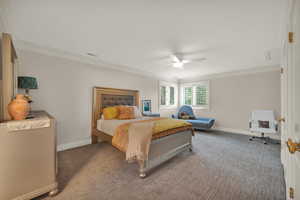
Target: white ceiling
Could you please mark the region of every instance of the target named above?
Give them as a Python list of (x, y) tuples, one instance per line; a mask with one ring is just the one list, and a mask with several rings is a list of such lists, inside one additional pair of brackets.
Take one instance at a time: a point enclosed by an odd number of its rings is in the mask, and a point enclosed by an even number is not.
[[(88, 52), (96, 54), (99, 61), (113, 64), (118, 67), (147, 72), (163, 78), (185, 79), (191, 77), (216, 73), (275, 65), (279, 65), (280, 57), (281, 35), (282, 28), (283, 4), (284, 0), (166, 0), (162, 1), (154, 0), (128, 0), (124, 1), (120, 0), (42, 0), (10, 0), (5, 3), (5, 13), (6, 29), (14, 35), (18, 42), (25, 42), (78, 55), (84, 55)], [(185, 59), (195, 59), (206, 58), (204, 62), (187, 64), (184, 69), (176, 69), (169, 66), (171, 61), (169, 57), (173, 52), (185, 54)], [(270, 60), (265, 59), (267, 51), (272, 55)]]

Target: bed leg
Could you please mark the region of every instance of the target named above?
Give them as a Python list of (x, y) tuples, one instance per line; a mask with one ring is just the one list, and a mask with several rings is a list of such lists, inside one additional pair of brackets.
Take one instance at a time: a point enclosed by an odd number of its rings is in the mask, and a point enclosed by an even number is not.
[(141, 161), (137, 162), (139, 163), (139, 177), (141, 178), (145, 178), (146, 177), (145, 168), (145, 162)]
[(49, 196), (52, 197), (53, 197), (59, 193), (57, 192), (59, 192), (57, 188), (53, 189), (53, 190), (49, 192)]
[(98, 142), (98, 137), (94, 135), (92, 135), (92, 144), (97, 144)]
[(144, 172), (140, 172), (139, 177), (143, 179), (144, 178), (146, 177), (146, 173)]

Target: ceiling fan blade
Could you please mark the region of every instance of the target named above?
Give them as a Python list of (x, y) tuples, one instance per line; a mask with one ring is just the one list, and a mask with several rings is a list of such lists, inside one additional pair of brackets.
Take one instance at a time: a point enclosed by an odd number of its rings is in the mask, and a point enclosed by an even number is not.
[(202, 62), (208, 59), (206, 58), (202, 57), (204, 58), (194, 59), (190, 62)]
[(172, 57), (173, 61), (177, 63), (181, 62), (179, 58), (175, 55), (172, 55)]
[(192, 61), (188, 60), (182, 60), (181, 62), (184, 64), (190, 63)]

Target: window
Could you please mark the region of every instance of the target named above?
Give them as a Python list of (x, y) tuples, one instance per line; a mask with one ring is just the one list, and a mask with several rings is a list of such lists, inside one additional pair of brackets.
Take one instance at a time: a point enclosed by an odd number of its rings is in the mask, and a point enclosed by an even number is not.
[(175, 88), (171, 86), (170, 89), (170, 105), (175, 105)]
[(193, 93), (193, 88), (191, 87), (185, 87), (184, 90), (184, 104), (188, 105), (192, 105)]
[(160, 89), (160, 104), (162, 105), (166, 105), (166, 87), (165, 86), (161, 86)]
[(190, 105), (197, 108), (208, 108), (209, 104), (209, 85), (208, 81), (203, 81), (201, 82), (195, 83), (191, 83), (183, 84), (182, 87), (181, 92), (182, 90), (182, 104), (186, 105)]
[(207, 99), (208, 101), (208, 93), (207, 86), (196, 86), (196, 105), (206, 105), (208, 104)]
[(175, 84), (164, 82), (160, 82), (160, 107), (166, 107), (164, 108), (171, 107), (176, 107), (177, 105), (177, 100), (178, 96), (177, 91), (177, 84)]

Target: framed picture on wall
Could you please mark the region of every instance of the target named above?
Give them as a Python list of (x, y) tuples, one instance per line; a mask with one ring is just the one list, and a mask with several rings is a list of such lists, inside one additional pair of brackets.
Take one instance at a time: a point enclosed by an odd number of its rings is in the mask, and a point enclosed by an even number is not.
[(151, 104), (151, 100), (142, 100), (142, 110), (143, 108), (142, 112), (151, 112), (152, 111)]

